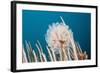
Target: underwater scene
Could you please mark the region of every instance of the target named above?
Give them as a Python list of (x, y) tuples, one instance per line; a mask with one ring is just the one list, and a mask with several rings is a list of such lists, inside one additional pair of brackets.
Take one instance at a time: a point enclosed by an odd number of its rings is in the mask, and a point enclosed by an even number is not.
[(22, 63), (29, 63), (34, 62), (32, 63), (39, 62), (48, 62), (65, 61), (84, 60), (91, 59), (91, 14), (89, 13), (72, 12), (48, 11), (30, 10), (22, 10), (22, 46), (23, 44), (22, 51)]

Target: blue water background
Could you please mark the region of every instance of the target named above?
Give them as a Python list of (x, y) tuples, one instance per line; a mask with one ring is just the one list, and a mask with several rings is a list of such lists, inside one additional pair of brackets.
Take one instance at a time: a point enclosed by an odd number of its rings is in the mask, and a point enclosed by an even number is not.
[(61, 22), (60, 16), (62, 16), (65, 22), (69, 27), (72, 31), (73, 32), (75, 41), (79, 42), (80, 45), (83, 51), (86, 51), (89, 57), (90, 60), (91, 56), (91, 15), (90, 13), (86, 13), (72, 12), (62, 12), (48, 11), (44, 11), (28, 10), (23, 10), (22, 13), (22, 38), (24, 46), (25, 44), (25, 40), (30, 41), (31, 44), (33, 48), (37, 53), (38, 51), (35, 45), (37, 41), (38, 40), (39, 40), (42, 46), (44, 53), (46, 53), (48, 56), (47, 50), (45, 49), (47, 44), (45, 40), (45, 35), (48, 28), (48, 25), (52, 25), (53, 21), (54, 23), (57, 22)]

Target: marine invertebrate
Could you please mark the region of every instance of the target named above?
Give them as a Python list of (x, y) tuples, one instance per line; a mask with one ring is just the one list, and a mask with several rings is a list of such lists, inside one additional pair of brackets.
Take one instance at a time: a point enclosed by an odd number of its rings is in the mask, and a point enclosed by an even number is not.
[[(65, 24), (65, 23), (62, 17), (60, 17), (62, 21), (63, 22), (58, 23), (57, 21), (57, 23), (53, 23), (51, 26), (50, 24), (45, 37), (46, 38), (46, 42), (47, 42), (49, 47), (54, 50), (56, 50), (56, 52), (59, 52), (61, 58), (59, 59), (64, 61), (65, 60), (70, 60), (75, 59), (73, 60), (78, 60), (78, 54), (80, 57), (81, 56), (83, 55), (81, 53), (80, 55), (77, 53), (79, 53), (77, 50), (82, 48), (78, 47), (78, 48), (76, 47), (80, 45), (75, 45), (76, 42), (74, 41), (73, 32), (72, 32), (70, 28), (69, 30), (69, 26)], [(70, 52), (71, 50), (72, 52), (73, 53)]]

